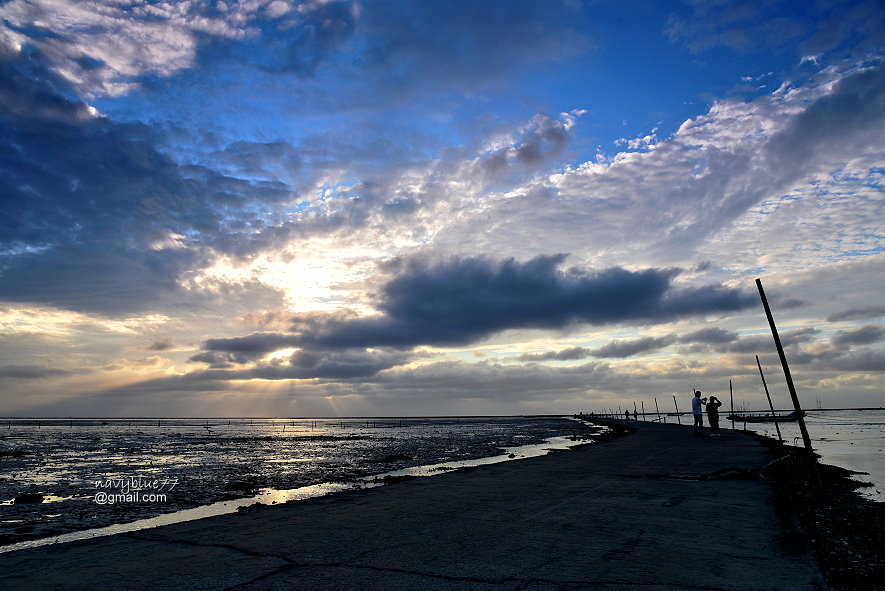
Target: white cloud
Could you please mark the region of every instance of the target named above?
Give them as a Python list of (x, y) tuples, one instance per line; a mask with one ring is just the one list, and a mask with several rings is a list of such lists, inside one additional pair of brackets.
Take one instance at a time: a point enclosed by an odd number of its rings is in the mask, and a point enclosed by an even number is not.
[[(258, 33), (253, 23), (263, 13), (274, 18), (282, 16), (292, 9), (292, 3), (279, 0), (243, 0), (220, 3), (212, 10), (207, 3), (194, 0), (153, 4), (112, 0), (85, 2), (74, 0), (14, 0), (5, 4), (2, 11), (5, 26), (0, 27), (0, 43), (18, 53), (26, 44), (36, 46), (42, 51), (58, 74), (65, 78), (85, 97), (100, 95), (118, 96), (135, 89), (137, 76), (148, 74), (167, 76), (193, 66), (201, 35), (229, 39), (238, 39)], [(302, 12), (310, 10), (311, 4), (300, 6)]]

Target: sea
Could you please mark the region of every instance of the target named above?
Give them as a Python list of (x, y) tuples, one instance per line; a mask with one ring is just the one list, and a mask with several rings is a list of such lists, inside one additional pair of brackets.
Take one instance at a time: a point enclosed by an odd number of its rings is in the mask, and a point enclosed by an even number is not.
[(255, 504), (277, 504), (353, 489), (381, 486), (405, 479), (551, 453), (590, 443), (608, 429), (559, 415), (529, 417), (325, 418), (277, 419), (161, 418), (103, 419), (0, 419), (0, 552), (131, 531), (234, 512)]
[[(133, 531), (238, 511), (256, 504), (272, 505), (355, 489), (382, 486), (405, 479), (551, 453), (591, 443), (608, 430), (565, 416), (530, 417), (493, 417), (230, 419), (157, 418), (111, 419), (0, 419), (0, 552)], [(808, 410), (805, 418), (812, 443), (822, 462), (853, 470), (855, 480), (868, 484), (857, 492), (880, 503), (885, 500), (885, 409), (871, 410)], [(748, 429), (776, 439), (777, 433), (773, 423), (735, 423), (736, 429)], [(802, 445), (797, 423), (779, 423), (782, 438), (789, 444)], [(663, 416), (664, 421), (684, 420), (688, 417)], [(731, 421), (723, 420), (722, 427), (731, 428)]]
[[(820, 462), (841, 467), (857, 473), (851, 478), (870, 485), (857, 489), (861, 495), (879, 502), (885, 502), (885, 409), (847, 410), (821, 410), (806, 410), (805, 422), (813, 450), (821, 456)], [(778, 429), (783, 440), (790, 445), (804, 446), (798, 422), (768, 423), (738, 423), (734, 426), (739, 429), (748, 429), (774, 439), (778, 438)], [(723, 418), (728, 413), (723, 413), (721, 426), (731, 427), (731, 422)]]

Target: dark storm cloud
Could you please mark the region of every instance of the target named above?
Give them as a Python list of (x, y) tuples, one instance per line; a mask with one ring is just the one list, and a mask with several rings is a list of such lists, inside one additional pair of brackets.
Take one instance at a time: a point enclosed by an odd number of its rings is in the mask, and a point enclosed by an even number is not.
[(461, 345), (475, 342), (505, 330), (518, 328), (559, 329), (582, 323), (601, 325), (621, 322), (654, 323), (692, 315), (738, 311), (756, 303), (753, 295), (720, 286), (703, 286), (695, 288), (675, 288), (671, 282), (680, 272), (675, 269), (650, 269), (636, 272), (614, 267), (593, 273), (577, 269), (560, 270), (565, 255), (538, 256), (524, 263), (515, 260), (493, 261), (483, 257), (454, 259), (434, 265), (415, 260), (404, 262), (398, 275), (388, 282), (377, 296), (378, 316), (354, 318), (323, 316), (304, 318), (297, 322), (292, 333), (256, 333), (245, 337), (208, 340), (203, 345), (205, 350), (255, 355), (289, 346), (324, 349), (385, 346), (406, 349), (422, 345)]
[(885, 329), (882, 325), (876, 324), (871, 324), (862, 326), (852, 330), (840, 331), (835, 334), (832, 339), (833, 344), (837, 346), (860, 345), (871, 344), (885, 339)]
[(43, 303), (76, 310), (112, 314), (143, 310), (179, 291), (178, 280), (183, 271), (205, 261), (200, 240), (210, 234), (228, 231), (245, 216), (250, 202), (277, 201), (286, 194), (271, 184), (253, 184), (226, 177), (197, 166), (179, 166), (157, 150), (150, 127), (137, 124), (118, 124), (92, 115), (84, 103), (67, 98), (55, 90), (63, 85), (42, 65), (39, 53), (0, 57), (0, 234), (0, 249), (5, 256), (0, 283), (0, 299)]

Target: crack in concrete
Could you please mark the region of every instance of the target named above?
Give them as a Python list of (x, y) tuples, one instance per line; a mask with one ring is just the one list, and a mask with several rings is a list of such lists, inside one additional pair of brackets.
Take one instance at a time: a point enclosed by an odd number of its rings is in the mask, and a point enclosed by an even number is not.
[[(241, 553), (251, 557), (264, 557), (282, 560), (287, 563), (250, 579), (220, 590), (231, 591), (244, 588), (255, 583), (296, 569), (315, 568), (329, 568), (350, 569), (415, 576), (444, 581), (487, 584), (497, 586), (511, 584), (517, 584), (513, 591), (520, 591), (536, 584), (555, 586), (561, 588), (574, 585), (576, 588), (588, 585), (644, 587), (649, 586), (662, 586), (677, 589), (689, 589), (701, 591), (728, 591), (722, 587), (689, 585), (682, 583), (666, 583), (658, 581), (653, 583), (619, 580), (573, 580), (513, 577), (489, 578), (447, 575), (439, 573), (367, 564), (357, 564), (341, 562), (310, 562), (298, 561), (284, 555), (253, 550), (229, 544), (201, 542), (192, 540), (167, 538), (139, 535), (133, 532), (126, 535), (130, 538), (141, 541), (156, 542), (199, 547), (208, 547), (225, 549)], [(369, 553), (364, 551), (359, 557)]]
[(139, 535), (133, 532), (126, 534), (131, 539), (142, 541), (155, 542), (190, 546), (195, 547), (206, 547), (226, 549), (245, 554), (252, 557), (270, 557), (279, 559), (287, 562), (294, 563), (295, 561), (283, 555), (276, 554), (247, 549), (230, 544), (201, 542), (184, 539), (176, 539)]

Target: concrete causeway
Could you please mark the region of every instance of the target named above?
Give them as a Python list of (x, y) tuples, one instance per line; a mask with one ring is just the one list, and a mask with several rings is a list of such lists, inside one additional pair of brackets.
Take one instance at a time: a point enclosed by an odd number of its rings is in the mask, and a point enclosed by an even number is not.
[(697, 480), (692, 478), (726, 468), (759, 468), (770, 461), (770, 452), (753, 437), (724, 429), (720, 438), (693, 438), (691, 427), (631, 422), (637, 431), (624, 437), (546, 456), (456, 471), (368, 490), (350, 492), (126, 534), (0, 554), (0, 588), (7, 590), (77, 589), (90, 590), (190, 589), (195, 590), (530, 590), (810, 590), (827, 588), (788, 502), (777, 495), (771, 483), (760, 480)]

